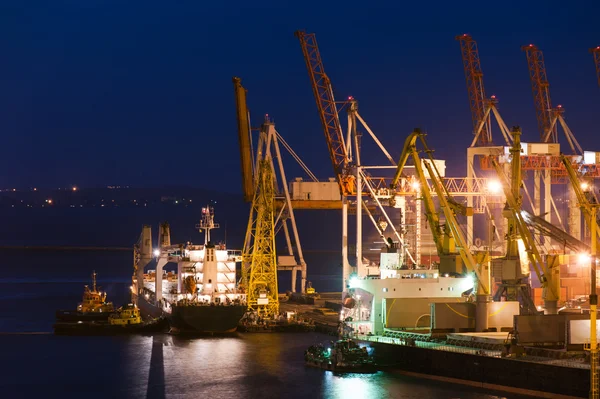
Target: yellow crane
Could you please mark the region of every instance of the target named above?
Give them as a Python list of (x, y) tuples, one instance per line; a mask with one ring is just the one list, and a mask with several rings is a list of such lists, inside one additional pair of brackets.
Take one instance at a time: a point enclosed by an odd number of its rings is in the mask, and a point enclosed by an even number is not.
[[(425, 208), (426, 217), (429, 223), (440, 260), (439, 273), (464, 276), (468, 273), (474, 273), (477, 279), (476, 286), (476, 295), (477, 301), (475, 322), (477, 331), (483, 331), (487, 329), (488, 306), (490, 299), (490, 269), (484, 253), (478, 254), (477, 259), (470, 251), (463, 233), (456, 218), (456, 213), (468, 214), (469, 210), (454, 200), (445, 186), (433, 159), (432, 152), (427, 145), (424, 134), (419, 129), (415, 129), (413, 133), (406, 139), (403, 150), (398, 163), (396, 171), (391, 183), (391, 189), (396, 190), (405, 166), (409, 158), (413, 159), (416, 176), (420, 184), (420, 190)], [(433, 198), (434, 192), (438, 199), (439, 205), (445, 218), (445, 225), (442, 226), (438, 212), (435, 207)], [(428, 159), (421, 159), (416, 145), (418, 140), (421, 142)]]
[[(522, 198), (521, 191), (522, 180), (521, 171), (521, 144), (520, 140), (521, 132), (519, 127), (512, 127), (513, 144), (510, 150), (511, 156), (511, 175), (509, 180), (496, 157), (491, 157), (491, 163), (502, 184), (503, 191), (506, 198), (504, 213), (508, 220), (507, 247), (507, 252), (502, 269), (502, 284), (509, 289), (509, 295), (515, 294), (519, 289), (530, 288), (526, 281), (529, 274), (529, 268), (524, 271), (520, 261), (519, 243), (521, 242), (527, 255), (529, 262), (533, 267), (543, 288), (543, 296), (547, 314), (556, 314), (560, 291), (560, 271), (557, 255), (547, 255), (545, 263), (538, 250), (533, 235), (529, 229), (521, 211)], [(528, 313), (537, 313), (530, 294), (524, 294), (525, 306)], [(515, 300), (516, 298), (509, 297), (508, 300)]]
[(598, 227), (597, 215), (598, 201), (591, 191), (591, 184), (585, 182), (581, 182), (569, 159), (561, 154), (561, 161), (564, 165), (578, 200), (579, 205), (584, 214), (584, 218), (590, 230), (591, 243), (590, 247), (591, 251), (590, 257), (591, 261), (590, 275), (591, 289), (589, 298), (590, 306), (590, 344), (584, 348), (590, 351), (590, 399), (598, 399), (600, 395), (598, 368), (598, 352), (597, 331), (596, 327), (597, 319), (597, 306), (598, 302), (597, 291), (596, 271), (597, 263), (596, 257), (597, 247), (597, 235), (600, 231)]
[(275, 199), (273, 172), (270, 155), (266, 155), (264, 159), (258, 160), (258, 171), (247, 234), (250, 245), (245, 247), (243, 258), (249, 260), (249, 268), (243, 268), (243, 282), (247, 281), (247, 302), (249, 310), (256, 310), (261, 317), (272, 317), (279, 312), (277, 273), (274, 224), (274, 197)]

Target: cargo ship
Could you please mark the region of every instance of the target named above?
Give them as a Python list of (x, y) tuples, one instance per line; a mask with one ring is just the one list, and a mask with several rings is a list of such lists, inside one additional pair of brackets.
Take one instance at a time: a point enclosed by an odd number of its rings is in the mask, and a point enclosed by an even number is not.
[(476, 303), (473, 297), (474, 280), (469, 275), (452, 277), (442, 274), (435, 268), (409, 268), (401, 265), (398, 254), (382, 253), (378, 273), (360, 277), (351, 275), (342, 305), (339, 335), (353, 338), (366, 348), (379, 369), (419, 377), (536, 397), (569, 398), (588, 397), (590, 382), (589, 354), (584, 349), (589, 340), (589, 315), (582, 312), (562, 311), (555, 315), (521, 315), (518, 301), (492, 302), (488, 304), (488, 328), (482, 332), (475, 332)]
[[(200, 333), (215, 334), (235, 332), (246, 311), (246, 297), (243, 291), (238, 289), (236, 265), (241, 263), (241, 252), (227, 249), (224, 243), (217, 244), (211, 241), (210, 231), (220, 226), (214, 220), (214, 207), (209, 206), (202, 208), (202, 220), (195, 226), (200, 232), (204, 232), (204, 244), (197, 245), (190, 243), (178, 245), (170, 245), (170, 227), (166, 222), (159, 226), (159, 246), (153, 250), (150, 226), (144, 226), (139, 241), (134, 247), (134, 274), (131, 288), (133, 301), (137, 304), (145, 317), (167, 317), (173, 333)], [(177, 265), (175, 270), (167, 273), (163, 268), (169, 263)], [(145, 271), (145, 267), (154, 261), (156, 265), (156, 269)]]

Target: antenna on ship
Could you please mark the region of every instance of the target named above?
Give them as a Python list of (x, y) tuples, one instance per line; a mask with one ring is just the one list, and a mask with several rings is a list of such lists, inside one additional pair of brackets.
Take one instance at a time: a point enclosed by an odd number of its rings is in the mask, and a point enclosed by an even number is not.
[(207, 206), (202, 208), (202, 218), (199, 224), (196, 225), (196, 227), (201, 233), (204, 228), (205, 232), (205, 239), (204, 246), (210, 241), (210, 230), (221, 227), (218, 223), (214, 223), (214, 208), (211, 206)]
[(93, 281), (92, 279), (93, 285), (93, 292), (97, 291), (96, 290), (96, 275), (95, 270), (93, 270), (92, 277)]

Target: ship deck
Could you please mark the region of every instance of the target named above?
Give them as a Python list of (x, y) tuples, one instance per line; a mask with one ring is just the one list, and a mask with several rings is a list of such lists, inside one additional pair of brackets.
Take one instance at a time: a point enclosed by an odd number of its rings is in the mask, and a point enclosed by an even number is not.
[[(162, 297), (170, 303), (176, 302), (177, 298), (177, 294), (171, 294), (170, 292), (173, 290), (177, 291), (177, 285), (178, 285), (177, 281), (169, 281), (163, 278), (162, 291)], [(144, 280), (144, 288), (154, 293), (156, 292), (156, 285), (155, 281)]]
[[(481, 356), (502, 358), (502, 351), (498, 349), (490, 349), (492, 345), (497, 348), (504, 343), (507, 333), (492, 333), (462, 333), (448, 334), (448, 336), (460, 337), (459, 340), (454, 339), (447, 342), (432, 342), (420, 341), (409, 342), (403, 339), (376, 335), (371, 336), (365, 335), (358, 335), (354, 338), (364, 341), (382, 343), (394, 345), (414, 346), (419, 348), (437, 350)], [(517, 358), (504, 358), (515, 361), (584, 369), (590, 369), (589, 363), (586, 363), (583, 357), (564, 358), (560, 355), (567, 353), (563, 351), (544, 351), (548, 356), (537, 356), (529, 353), (525, 356)], [(467, 346), (452, 344), (448, 342), (457, 343), (462, 342), (467, 343), (473, 343), (473, 346)]]

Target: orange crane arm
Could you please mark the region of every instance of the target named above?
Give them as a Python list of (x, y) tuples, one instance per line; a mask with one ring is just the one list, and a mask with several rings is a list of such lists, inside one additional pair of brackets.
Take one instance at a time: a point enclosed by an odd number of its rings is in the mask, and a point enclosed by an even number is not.
[(337, 109), (330, 80), (325, 73), (317, 43), (316, 38), (314, 33), (308, 34), (302, 31), (296, 31), (295, 36), (299, 39), (311, 82), (322, 125), (324, 130), (330, 156), (340, 189), (342, 195), (349, 195), (351, 192), (351, 184), (353, 177), (347, 174), (348, 156), (340, 123)]
[(600, 85), (600, 46), (597, 46), (597, 47), (590, 49), (590, 51), (593, 55), (595, 64), (597, 80), (598, 80), (598, 84)]
[[(476, 41), (473, 40), (471, 36), (467, 34), (456, 36), (460, 44), (464, 70), (465, 74), (474, 130), (474, 134), (479, 125), (485, 117), (485, 92), (483, 82), (483, 75)], [(475, 144), (479, 146), (485, 146), (490, 145), (492, 141), (491, 134), (491, 128), (488, 115)]]
[(531, 83), (538, 124), (538, 128), (543, 142), (548, 142), (557, 143), (558, 139), (556, 127), (550, 133), (551, 125), (551, 113), (552, 107), (545, 65), (542, 51), (538, 49), (535, 45), (530, 44), (521, 48), (526, 53), (529, 71), (529, 75)]
[(236, 102), (238, 130), (238, 136), (240, 148), (242, 180), (244, 199), (247, 202), (252, 201), (254, 194), (254, 187), (252, 163), (251, 142), (248, 112), (246, 100), (246, 91), (241, 84), (241, 79), (237, 77), (233, 77)]

